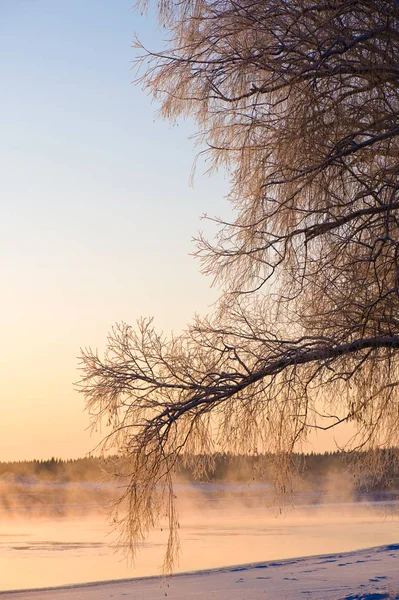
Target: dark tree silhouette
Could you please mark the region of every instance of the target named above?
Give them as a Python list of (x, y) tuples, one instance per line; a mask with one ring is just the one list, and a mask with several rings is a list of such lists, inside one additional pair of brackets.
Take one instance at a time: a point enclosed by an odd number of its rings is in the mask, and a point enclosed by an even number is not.
[(199, 236), (198, 253), (204, 270), (223, 291), (213, 316), (195, 320), (182, 335), (168, 339), (157, 333), (151, 320), (140, 320), (136, 329), (122, 323), (111, 331), (104, 359), (89, 349), (82, 353), (82, 390), (95, 420), (108, 419), (112, 430), (103, 445), (116, 447), (127, 460), (128, 486), (124, 497), (129, 506), (123, 529), (133, 550), (162, 512), (168, 513), (171, 531), (166, 563), (168, 569), (177, 546), (177, 518), (173, 501), (172, 472), (178, 457), (212, 456), (213, 451), (272, 452), (276, 458), (276, 483), (282, 490), (288, 479), (291, 453), (302, 444), (312, 428), (330, 429), (345, 421), (353, 421), (352, 448), (375, 449), (397, 445), (399, 426), (398, 368), (399, 328), (398, 184), (399, 180), (399, 4), (393, 0), (214, 0), (174, 0), (159, 2), (159, 19), (171, 31), (167, 48), (157, 54), (143, 48), (137, 40), (139, 81), (160, 103), (160, 115), (168, 119), (191, 115), (198, 125), (198, 144), (209, 155), (213, 168), (225, 167), (230, 175), (235, 221), (218, 221), (218, 237), (212, 242)]

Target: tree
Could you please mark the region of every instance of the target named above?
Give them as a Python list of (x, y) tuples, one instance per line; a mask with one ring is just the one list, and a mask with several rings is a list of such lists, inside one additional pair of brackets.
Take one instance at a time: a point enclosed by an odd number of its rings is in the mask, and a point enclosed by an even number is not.
[(171, 31), (168, 47), (160, 53), (145, 50), (137, 40), (139, 81), (160, 103), (160, 116), (171, 119), (191, 114), (198, 126), (198, 141), (216, 169), (223, 166), (229, 172), (235, 219), (229, 223), (218, 219), (219, 231), (213, 243), (199, 236), (198, 253), (204, 270), (223, 291), (213, 316), (195, 320), (183, 334), (169, 339), (157, 333), (151, 320), (141, 320), (135, 329), (123, 323), (112, 329), (104, 359), (90, 349), (82, 352), (82, 390), (95, 420), (108, 419), (112, 430), (103, 445), (116, 447), (128, 461), (129, 482), (123, 500), (129, 501), (124, 531), (133, 550), (164, 511), (169, 516), (170, 534), (166, 567), (170, 567), (177, 543), (172, 474), (178, 457), (208, 456), (211, 462), (213, 451), (272, 452), (276, 459), (276, 485), (283, 489), (289, 478), (290, 456), (313, 428), (327, 429), (352, 420), (355, 434), (350, 447), (375, 450), (397, 444), (399, 427), (398, 367), (399, 329), (398, 183), (399, 179), (399, 6), (396, 0), (257, 0), (173, 0), (159, 3), (159, 19)]

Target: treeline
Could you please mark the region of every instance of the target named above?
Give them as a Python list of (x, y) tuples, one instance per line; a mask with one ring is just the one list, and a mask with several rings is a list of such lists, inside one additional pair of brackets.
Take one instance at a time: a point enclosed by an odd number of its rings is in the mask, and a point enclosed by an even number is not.
[[(77, 482), (85, 481), (92, 482), (104, 481), (109, 473), (115, 472), (118, 468), (118, 459), (114, 457), (103, 458), (94, 457), (66, 460), (54, 458), (47, 460), (40, 460), (9, 462), (0, 462), (0, 478), (34, 478), (42, 481)], [(186, 460), (182, 457), (176, 469), (177, 477), (192, 481), (229, 481), (233, 482), (264, 481), (272, 479), (272, 475), (274, 459), (273, 455), (240, 456), (224, 453), (213, 455), (211, 460), (206, 460), (207, 467), (199, 471), (196, 465), (205, 457), (198, 457), (193, 460)], [(359, 474), (359, 468), (354, 468), (355, 464), (362, 463), (363, 454), (351, 454), (337, 451), (321, 453), (295, 454), (292, 458), (293, 468), (303, 480), (311, 480), (333, 475), (351, 476), (351, 472)], [(381, 469), (367, 469), (367, 465), (360, 471), (360, 475), (369, 487), (379, 488), (397, 486), (399, 482), (399, 452), (396, 448), (379, 452), (369, 457), (369, 465), (381, 464)]]
[[(202, 478), (212, 481), (221, 481), (228, 480), (242, 482), (253, 480), (271, 480), (274, 467), (275, 459), (272, 454), (242, 455), (234, 455), (223, 453), (214, 455), (210, 461), (204, 457), (198, 457), (199, 462), (204, 458), (208, 464)], [(323, 475), (329, 472), (341, 473), (350, 468), (350, 458), (346, 452), (333, 452), (302, 454), (294, 454), (291, 459), (292, 466), (299, 475), (305, 477)], [(177, 473), (188, 479), (194, 480), (198, 479), (196, 461), (182, 459), (177, 469)]]
[[(298, 479), (309, 483), (328, 478), (334, 479), (346, 476), (347, 482), (351, 479), (354, 486), (371, 490), (386, 489), (392, 488), (399, 489), (399, 449), (389, 449), (366, 454), (361, 452), (351, 453), (341, 451), (318, 453), (298, 453), (291, 456), (291, 466)], [(272, 454), (249, 456), (235, 456), (227, 454), (220, 454), (215, 456), (209, 468), (205, 470), (204, 479), (211, 481), (229, 481), (236, 482), (261, 481), (272, 481), (275, 467), (275, 458)], [(177, 472), (189, 480), (197, 480), (195, 462), (189, 461), (190, 467), (180, 464)]]
[(44, 481), (57, 481), (61, 482), (74, 481), (91, 481), (96, 482), (102, 478), (104, 473), (105, 461), (102, 459), (94, 457), (63, 460), (54, 457), (48, 460), (15, 461), (9, 462), (0, 462), (0, 477), (7, 478), (35, 478)]

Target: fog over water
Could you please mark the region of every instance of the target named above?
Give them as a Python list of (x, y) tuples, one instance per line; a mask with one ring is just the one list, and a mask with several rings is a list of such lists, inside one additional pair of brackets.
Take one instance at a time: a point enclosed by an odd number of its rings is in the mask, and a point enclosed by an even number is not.
[[(200, 483), (180, 483), (176, 485), (180, 519), (181, 552), (177, 572), (309, 555), (342, 552), (399, 541), (399, 504), (396, 493), (364, 493), (356, 496), (343, 482), (341, 486), (330, 483), (317, 489), (309, 488), (297, 493), (293, 499), (295, 508), (289, 505), (281, 512), (273, 499), (270, 487), (264, 484)], [(106, 503), (117, 493), (111, 484), (71, 483), (58, 484), (14, 479), (1, 482), (0, 555), (0, 590), (20, 589), (160, 574), (167, 535), (165, 527), (155, 530), (143, 546), (134, 565), (129, 564), (121, 551), (117, 551), (117, 534), (107, 523)]]

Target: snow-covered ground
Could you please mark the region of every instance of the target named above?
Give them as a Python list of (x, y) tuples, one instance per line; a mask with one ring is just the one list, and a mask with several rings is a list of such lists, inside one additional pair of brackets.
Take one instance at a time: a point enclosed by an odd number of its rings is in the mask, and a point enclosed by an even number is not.
[(157, 577), (127, 580), (39, 590), (0, 593), (4, 600), (106, 600), (118, 598), (141, 600), (212, 600), (297, 600), (301, 599), (328, 600), (383, 600), (389, 598), (399, 598), (399, 543), (354, 552), (259, 563), (177, 575), (165, 580)]

